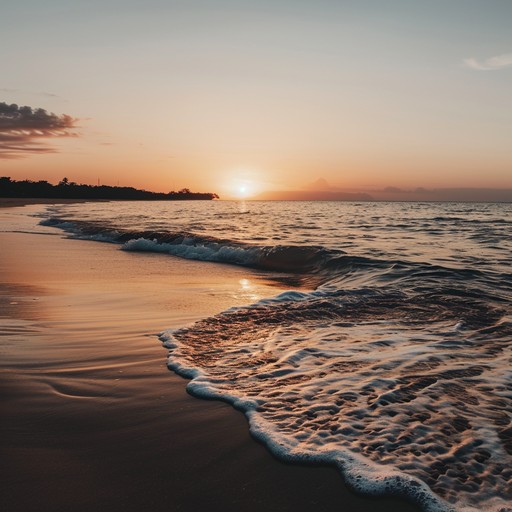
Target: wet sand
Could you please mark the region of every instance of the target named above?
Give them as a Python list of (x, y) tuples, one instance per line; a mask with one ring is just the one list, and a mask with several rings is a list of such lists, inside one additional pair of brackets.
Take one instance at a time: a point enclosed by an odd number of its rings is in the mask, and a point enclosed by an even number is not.
[(41, 204), (68, 204), (81, 202), (102, 201), (106, 201), (104, 200), (73, 199), (30, 198), (10, 198), (0, 197), (0, 208), (12, 207), (16, 207), (28, 205)]
[(256, 511), (412, 511), (418, 509), (399, 500), (360, 497), (347, 490), (337, 470), (327, 467), (305, 467), (281, 463), (250, 437), (245, 417), (222, 402), (196, 400), (185, 392), (186, 381), (166, 369), (166, 354), (155, 334), (166, 328), (177, 327), (238, 304), (252, 303), (260, 297), (279, 293), (280, 287), (259, 274), (241, 268), (182, 260), (162, 255), (121, 252), (115, 245), (65, 239), (60, 232), (51, 228), (33, 228), (36, 221), (19, 216), (42, 207), (32, 206), (22, 209), (4, 209), (0, 215), (0, 389), (1, 401), (0, 446), (1, 510), (8, 512), (53, 511), (168, 511), (191, 510)]

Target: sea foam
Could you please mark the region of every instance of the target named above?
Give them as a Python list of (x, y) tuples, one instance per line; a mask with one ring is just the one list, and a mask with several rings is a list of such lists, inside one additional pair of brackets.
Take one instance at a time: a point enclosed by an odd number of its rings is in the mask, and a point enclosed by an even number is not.
[(512, 334), (512, 325), (504, 315), (505, 311), (461, 296), (446, 302), (444, 297), (407, 296), (392, 289), (335, 293), (285, 294), (254, 306), (232, 310), (177, 331), (163, 333), (161, 339), (170, 350), (169, 368), (192, 380), (187, 389), (197, 397), (225, 399), (247, 414), (253, 435), (263, 441), (276, 455), (289, 461), (320, 462), (337, 465), (352, 488), (368, 494), (401, 494), (429, 511), (509, 510), (512, 473), (510, 434), (510, 347), (507, 343)]

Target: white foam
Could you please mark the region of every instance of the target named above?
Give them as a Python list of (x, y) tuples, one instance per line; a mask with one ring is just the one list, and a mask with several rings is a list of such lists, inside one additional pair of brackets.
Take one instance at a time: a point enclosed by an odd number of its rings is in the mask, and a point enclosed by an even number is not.
[[(170, 349), (169, 366), (182, 375), (193, 377), (187, 389), (198, 397), (223, 399), (244, 411), (248, 418), (252, 434), (266, 444), (276, 456), (290, 461), (334, 464), (341, 470), (350, 486), (366, 495), (400, 494), (430, 512), (507, 511), (507, 481), (512, 477), (511, 458), (505, 451), (494, 426), (488, 422), (496, 416), (495, 400), (508, 400), (506, 387), (511, 371), (505, 363), (509, 354), (492, 358), (485, 352), (483, 363), (478, 364), (479, 345), (467, 339), (478, 335), (466, 325), (464, 331), (453, 331), (453, 321), (425, 319), (421, 329), (393, 319), (373, 318), (370, 314), (374, 307), (379, 311), (379, 298), (362, 292), (343, 299), (323, 293), (288, 292), (250, 308), (233, 309), (215, 318), (204, 320), (183, 330), (163, 333), (161, 338)], [(334, 310), (344, 313), (344, 320), (338, 324), (332, 317)], [(398, 298), (393, 312), (410, 306)], [(351, 301), (360, 300), (365, 309), (349, 308)], [(364, 320), (352, 321), (361, 310)], [(447, 303), (447, 311), (457, 305)]]
[(183, 240), (181, 244), (160, 243), (156, 240), (150, 240), (143, 238), (139, 238), (126, 242), (121, 249), (128, 251), (141, 251), (165, 253), (184, 258), (204, 261), (221, 262), (242, 265), (249, 265), (257, 263), (257, 259), (258, 255), (256, 250), (251, 250), (245, 247), (229, 246), (215, 243), (207, 244), (196, 244), (190, 239)]

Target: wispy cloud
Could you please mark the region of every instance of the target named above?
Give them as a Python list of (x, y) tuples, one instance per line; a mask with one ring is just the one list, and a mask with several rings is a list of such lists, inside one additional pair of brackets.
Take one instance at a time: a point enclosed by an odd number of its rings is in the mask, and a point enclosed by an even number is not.
[(62, 97), (56, 94), (48, 92), (42, 91), (36, 91), (36, 92), (28, 90), (23, 90), (11, 88), (0, 88), (0, 93), (17, 94), (26, 94), (46, 97), (55, 99), (57, 98), (62, 100)]
[(498, 70), (503, 69), (508, 67), (512, 67), (512, 53), (495, 56), (481, 61), (473, 58), (464, 59), (464, 65), (474, 70), (485, 71)]
[(41, 108), (34, 109), (28, 106), (22, 106), (0, 102), (0, 159), (9, 159), (22, 157), (37, 153), (49, 153), (56, 152), (55, 148), (47, 143), (45, 139), (68, 137), (78, 137), (77, 133), (72, 130), (76, 127), (77, 119), (65, 114), (61, 115), (50, 113)]
[(57, 98), (61, 99), (62, 98), (58, 95), (53, 93), (45, 92), (40, 92), (42, 93), (38, 93), (42, 96), (50, 98)]

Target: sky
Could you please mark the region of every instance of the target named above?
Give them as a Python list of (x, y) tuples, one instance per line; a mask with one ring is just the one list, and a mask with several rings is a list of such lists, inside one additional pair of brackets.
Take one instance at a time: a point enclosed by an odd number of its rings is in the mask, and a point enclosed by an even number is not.
[(387, 187), (410, 188), (512, 188), (512, 1), (508, 0), (270, 0), (72, 0), (22, 0), (4, 2), (0, 12), (0, 175), (20, 179), (44, 179), (55, 182), (65, 176), (75, 182), (128, 185), (163, 192), (185, 188), (219, 193), (223, 197), (302, 189), (321, 177), (338, 190), (373, 190)]

